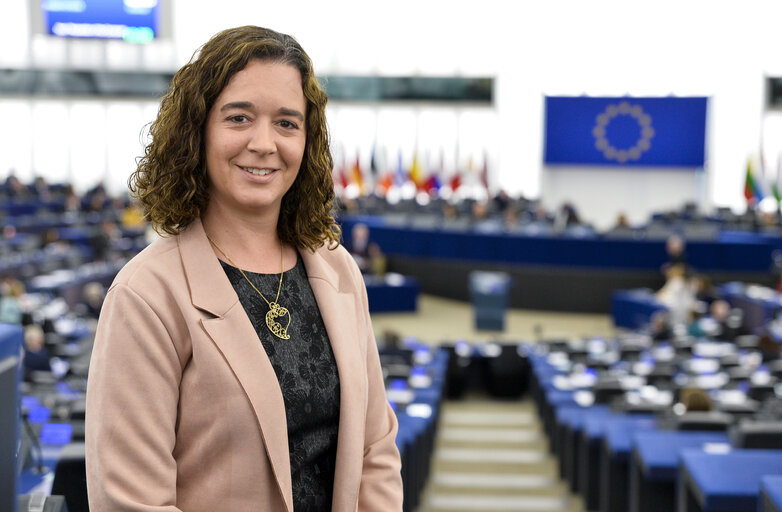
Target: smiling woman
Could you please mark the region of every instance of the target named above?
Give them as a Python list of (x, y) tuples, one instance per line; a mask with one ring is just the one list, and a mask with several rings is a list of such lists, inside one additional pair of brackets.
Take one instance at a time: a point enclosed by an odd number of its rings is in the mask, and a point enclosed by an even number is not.
[(129, 184), (154, 225), (164, 236), (139, 254), (119, 274), (106, 296), (96, 333), (87, 392), (87, 476), (91, 510), (117, 512), (157, 508), (173, 511), (400, 511), (403, 504), (399, 454), (395, 444), (397, 420), (387, 400), (362, 278), (353, 258), (338, 244), (340, 232), (331, 214), (333, 196), (332, 165), (325, 119), (326, 96), (317, 83), (309, 57), (292, 37), (249, 25), (216, 34), (175, 77), (150, 130), (151, 140)]

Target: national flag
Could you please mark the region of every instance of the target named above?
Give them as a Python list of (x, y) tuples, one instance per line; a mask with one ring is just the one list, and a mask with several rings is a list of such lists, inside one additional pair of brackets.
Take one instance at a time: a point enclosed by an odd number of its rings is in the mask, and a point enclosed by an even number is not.
[(401, 187), (408, 180), (408, 176), (406, 174), (403, 166), (402, 153), (401, 148), (398, 153), (398, 157), (397, 168), (396, 172), (395, 183), (397, 187)]
[(413, 156), (413, 160), (410, 169), (409, 174), (410, 178), (417, 188), (422, 189), (424, 185), (422, 168), (419, 160), (417, 151), (415, 151)]
[(777, 172), (776, 179), (772, 187), (772, 192), (774, 196), (778, 203), (782, 202), (782, 152), (778, 155), (777, 166)]
[(388, 191), (393, 184), (394, 180), (393, 173), (389, 171), (385, 173), (382, 179), (378, 181), (377, 187), (378, 195), (385, 196)]
[(708, 105), (708, 97), (560, 97), (547, 96), (545, 101), (544, 163), (551, 165), (684, 167), (703, 168), (705, 160), (706, 120)]
[(371, 184), (367, 187), (370, 191), (377, 187), (379, 183), (380, 179), (381, 165), (380, 160), (380, 156), (378, 152), (377, 144), (375, 142), (372, 147), (370, 162), (370, 170)]
[(379, 173), (379, 167), (377, 151), (377, 145), (374, 143), (371, 151), (370, 166), (370, 174), (375, 181)]
[(456, 169), (450, 179), (449, 186), (453, 192), (457, 191), (460, 187), (462, 183), (461, 172), (460, 170)]
[(341, 157), (340, 162), (336, 167), (334, 171), (334, 183), (342, 187), (344, 190), (348, 185), (348, 181), (347, 176), (345, 171), (345, 167), (344, 152)]
[(360, 164), (360, 159), (358, 155), (356, 157), (355, 164), (351, 168), (350, 178), (352, 183), (358, 186), (359, 191), (363, 191), (363, 175)]
[(745, 199), (750, 203), (756, 204), (763, 200), (764, 196), (761, 188), (760, 188), (754, 175), (753, 167), (751, 157), (747, 162), (745, 181), (744, 192)]
[(439, 190), (442, 185), (440, 175), (443, 171), (444, 167), (444, 154), (441, 149), (440, 155), (440, 159), (439, 166), (431, 171), (429, 177), (426, 181), (425, 188), (429, 193), (435, 193)]
[(481, 172), (480, 178), (483, 186), (487, 191), (489, 190), (488, 171), (488, 156), (484, 150), (484, 155), (483, 166)]

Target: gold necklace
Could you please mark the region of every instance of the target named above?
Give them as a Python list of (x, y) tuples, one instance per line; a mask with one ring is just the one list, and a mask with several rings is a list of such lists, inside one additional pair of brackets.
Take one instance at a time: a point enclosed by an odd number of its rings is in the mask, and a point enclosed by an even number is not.
[[(290, 339), (290, 335), (288, 335), (287, 330), (291, 322), (291, 315), (289, 311), (278, 303), (283, 277), (283, 249), (281, 244), (281, 266), (280, 279), (276, 297), (274, 302), (269, 302), (247, 276), (216, 243), (207, 235), (208, 239), (223, 256), (236, 268), (237, 268), (244, 278), (268, 305), (270, 309), (267, 313), (265, 318), (266, 324), (271, 333), (281, 339)], [(284, 327), (275, 319), (288, 315), (288, 324)]]

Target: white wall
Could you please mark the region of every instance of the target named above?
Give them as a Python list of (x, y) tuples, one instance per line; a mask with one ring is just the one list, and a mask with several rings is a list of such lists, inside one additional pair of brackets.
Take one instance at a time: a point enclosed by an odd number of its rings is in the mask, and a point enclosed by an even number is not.
[[(457, 2), (401, 0), (381, 6), (356, 0), (278, 2), (273, 5), (242, 0), (222, 0), (217, 8), (212, 0), (172, 0), (172, 39), (146, 48), (53, 41), (31, 36), (28, 6), (18, 0), (3, 8), (11, 15), (0, 19), (0, 68), (41, 65), (69, 67), (176, 69), (212, 34), (224, 28), (250, 22), (294, 34), (311, 55), (319, 73), (360, 73), (495, 76), (495, 107), (454, 111), (431, 105), (402, 107), (331, 105), (333, 138), (350, 160), (357, 153), (368, 162), (371, 139), (379, 138), (394, 162), (401, 145), (407, 161), (412, 157), (411, 140), (431, 156), (444, 152), (448, 165), (456, 161), (457, 147), (462, 166), (469, 159), (481, 166), (485, 150), (489, 159), (492, 184), (529, 196), (541, 196), (546, 204), (555, 205), (566, 197), (575, 200), (584, 217), (605, 226), (622, 209), (641, 221), (653, 210), (675, 206), (686, 199), (699, 201), (706, 208), (716, 205), (743, 208), (742, 186), (746, 158), (758, 150), (763, 113), (763, 76), (781, 73), (778, 40), (782, 2), (771, 0), (738, 3), (674, 0), (653, 2), (598, 0), (591, 1), (563, 0)], [(710, 95), (707, 167), (705, 173), (604, 170), (548, 170), (542, 164), (543, 97), (547, 95)], [(34, 120), (40, 100), (0, 98), (0, 112), (30, 113), (31, 119), (1, 118), (7, 156), (0, 151), (0, 174), (11, 159), (20, 171), (42, 161), (56, 173), (71, 172), (84, 163), (86, 152), (73, 136), (68, 143), (67, 172), (60, 162), (36, 156), (37, 148), (51, 147), (38, 140), (53, 135)], [(102, 102), (106, 125), (127, 124), (127, 131), (116, 129), (114, 134), (131, 140), (106, 142), (106, 167), (110, 180), (123, 185), (134, 154), (139, 154), (138, 133), (155, 109), (134, 102), (128, 107)], [(782, 130), (765, 131), (766, 162), (775, 162), (782, 147)], [(73, 101), (65, 101), (66, 110), (49, 110), (58, 124), (75, 120)], [(643, 189), (644, 195), (628, 204), (628, 196)], [(109, 120), (109, 111), (131, 118)], [(98, 143), (104, 130), (94, 128)]]

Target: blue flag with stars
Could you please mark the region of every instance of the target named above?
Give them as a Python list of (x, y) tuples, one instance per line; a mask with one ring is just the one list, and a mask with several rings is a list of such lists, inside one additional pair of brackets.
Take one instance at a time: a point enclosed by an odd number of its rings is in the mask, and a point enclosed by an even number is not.
[(544, 162), (551, 165), (624, 166), (699, 168), (704, 167), (705, 151), (707, 97), (560, 97), (548, 96), (545, 100), (545, 141)]

